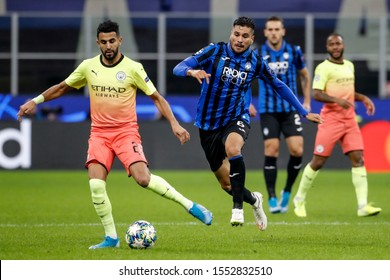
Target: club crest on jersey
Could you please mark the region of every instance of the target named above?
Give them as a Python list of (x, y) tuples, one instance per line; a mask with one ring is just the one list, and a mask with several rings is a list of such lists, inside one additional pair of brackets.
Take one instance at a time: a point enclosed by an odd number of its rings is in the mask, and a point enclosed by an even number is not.
[(287, 60), (289, 57), (289, 53), (287, 52), (283, 53), (284, 60), (285, 58)]
[(126, 76), (125, 72), (121, 71), (119, 71), (118, 73), (117, 71), (116, 77), (118, 81), (122, 81), (125, 80)]
[(249, 62), (248, 61), (245, 65), (245, 70), (248, 71), (251, 69), (251, 63)]

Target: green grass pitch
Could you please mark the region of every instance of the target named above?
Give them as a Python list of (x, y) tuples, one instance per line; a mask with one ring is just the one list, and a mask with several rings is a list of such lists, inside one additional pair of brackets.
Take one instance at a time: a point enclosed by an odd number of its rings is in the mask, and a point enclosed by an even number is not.
[[(369, 201), (373, 201), (384, 210), (378, 216), (361, 218), (356, 215), (356, 199), (349, 170), (337, 171), (323, 169), (317, 178), (314, 187), (308, 194), (307, 207), (308, 217), (303, 219), (295, 216), (291, 207), (287, 214), (269, 214), (266, 202), (265, 208), (269, 221), (267, 230), (261, 233), (255, 225), (252, 209), (245, 204), (245, 226), (233, 229), (229, 223), (231, 215), (232, 198), (219, 188), (213, 174), (209, 171), (153, 171), (163, 177), (185, 196), (208, 207), (214, 214), (213, 225), (205, 226), (191, 216), (179, 205), (140, 187), (122, 171), (113, 171), (108, 178), (107, 190), (113, 207), (113, 213), (121, 243), (120, 249), (88, 250), (88, 246), (101, 242), (104, 232), (91, 201), (86, 171), (0, 171), (0, 259), (5, 260), (187, 260), (384, 260), (390, 259), (390, 174), (368, 174), (369, 186)], [(124, 235), (128, 225), (137, 219), (144, 219), (153, 223), (157, 229), (158, 239), (154, 248), (146, 250), (133, 250), (126, 246)], [(247, 174), (247, 185), (249, 189), (266, 193), (261, 171), (249, 170)], [(279, 170), (278, 193), (285, 178), (285, 172)]]

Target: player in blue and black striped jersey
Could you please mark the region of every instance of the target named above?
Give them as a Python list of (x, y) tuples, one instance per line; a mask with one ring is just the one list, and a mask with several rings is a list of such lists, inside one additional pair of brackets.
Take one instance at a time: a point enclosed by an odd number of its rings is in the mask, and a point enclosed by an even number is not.
[(280, 95), (296, 108), (299, 113), (311, 121), (319, 123), (321, 119), (318, 114), (309, 113), (299, 102), (293, 93), (271, 70), (261, 57), (250, 49), (254, 39), (255, 24), (253, 20), (247, 17), (240, 17), (233, 22), (229, 43), (212, 43), (181, 62), (174, 68), (173, 73), (178, 76), (189, 76), (198, 80), (201, 85), (201, 93), (197, 108), (197, 112), (195, 124), (199, 129), (201, 144), (211, 169), (224, 190), (233, 196), (233, 204), (232, 217), (230, 221), (233, 226), (244, 224), (243, 201), (252, 204), (257, 225), (261, 231), (267, 227), (267, 219), (262, 206), (262, 195), (257, 192), (251, 193), (245, 186), (245, 177), (246, 173), (244, 161), (241, 152), (250, 129), (249, 107), (251, 96), (249, 89), (253, 80), (262, 79), (274, 89)]
[[(300, 116), (296, 109), (289, 103), (274, 93), (274, 89), (269, 85), (259, 78), (258, 110), (260, 117), (261, 128), (264, 144), (264, 159), (263, 172), (268, 194), (269, 211), (272, 213), (283, 213), (287, 212), (292, 187), (298, 175), (302, 165), (303, 147), (303, 129)], [(271, 16), (266, 20), (264, 30), (264, 35), (267, 39), (265, 43), (259, 46), (256, 50), (272, 70), (276, 73), (277, 77), (288, 85), (294, 94), (298, 96), (297, 79), (298, 73), (304, 98), (303, 105), (309, 112), (311, 108), (310, 104), (311, 84), (310, 74), (306, 67), (303, 55), (299, 46), (289, 44), (283, 39), (286, 32), (283, 19), (277, 16)], [(275, 187), (277, 179), (277, 159), (279, 155), (280, 139), (282, 133), (285, 139), (290, 156), (287, 166), (287, 178), (279, 200), (277, 198)], [(251, 105), (251, 115), (254, 115), (254, 107)]]

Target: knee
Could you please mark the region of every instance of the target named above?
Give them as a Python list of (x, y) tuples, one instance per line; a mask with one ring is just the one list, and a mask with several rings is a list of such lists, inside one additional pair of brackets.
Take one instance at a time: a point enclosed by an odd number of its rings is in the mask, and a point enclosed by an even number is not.
[(275, 157), (276, 159), (279, 155), (279, 147), (273, 145), (269, 145), (265, 147), (264, 152), (265, 155), (271, 157)]
[(264, 154), (267, 156), (274, 157), (278, 157), (279, 155), (279, 150), (280, 144), (279, 139), (273, 138), (272, 139), (268, 139), (264, 140)]
[(137, 184), (144, 188), (148, 186), (150, 182), (150, 178), (151, 178), (149, 173), (144, 173), (142, 174), (138, 174), (135, 176), (133, 176)]
[(302, 157), (303, 153), (303, 147), (299, 147), (299, 148), (292, 149), (290, 152), (290, 155), (294, 157)]
[(226, 154), (228, 158), (229, 158), (240, 155), (241, 153), (241, 148), (236, 146), (227, 146), (226, 149)]
[(137, 184), (144, 188), (148, 186), (150, 182), (151, 178), (151, 174), (147, 166), (144, 162), (140, 162), (130, 165), (129, 170), (129, 172)]

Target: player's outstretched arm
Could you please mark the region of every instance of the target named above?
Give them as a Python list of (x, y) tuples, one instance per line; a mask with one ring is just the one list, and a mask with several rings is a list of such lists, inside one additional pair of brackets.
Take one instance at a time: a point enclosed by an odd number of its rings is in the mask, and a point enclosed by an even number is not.
[(207, 73), (203, 70), (197, 69), (189, 69), (186, 75), (195, 78), (201, 85), (204, 78), (205, 79), (207, 84), (209, 84), (209, 80), (211, 76), (212, 75)]
[(185, 59), (175, 66), (173, 70), (173, 74), (177, 76), (187, 76), (195, 78), (201, 85), (204, 79), (208, 85), (209, 79), (211, 75), (211, 74), (206, 73), (203, 69), (198, 69), (199, 67), (197, 60), (192, 56)]
[(186, 142), (190, 140), (190, 135), (188, 131), (181, 126), (175, 117), (168, 102), (167, 101), (162, 95), (160, 95), (158, 91), (156, 91), (151, 95), (150, 96), (159, 111), (163, 117), (169, 121), (171, 125), (173, 133), (179, 140), (181, 144), (185, 144)]
[(319, 124), (323, 123), (323, 121), (320, 115), (315, 113), (309, 113), (304, 117), (308, 120), (315, 123), (319, 123)]
[(299, 101), (288, 86), (284, 83), (278, 79), (275, 79), (273, 85), (274, 87), (282, 98), (288, 101), (291, 105), (295, 107), (300, 114), (310, 121), (317, 123), (322, 123), (322, 119), (320, 115), (315, 113), (311, 113), (306, 110)]
[(35, 110), (36, 105), (44, 102), (47, 101), (55, 99), (61, 96), (73, 88), (69, 86), (64, 81), (60, 83), (53, 86), (49, 88), (41, 94), (31, 100), (28, 101), (22, 105), (20, 107), (19, 111), (17, 115), (18, 121), (21, 121), (23, 117), (32, 114)]

